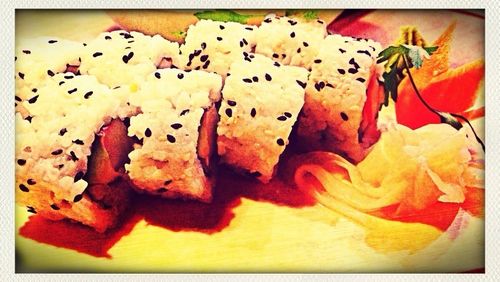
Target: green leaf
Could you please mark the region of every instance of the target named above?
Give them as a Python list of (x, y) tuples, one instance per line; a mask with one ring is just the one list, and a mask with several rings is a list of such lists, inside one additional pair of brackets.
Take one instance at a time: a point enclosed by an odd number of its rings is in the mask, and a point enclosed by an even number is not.
[(434, 53), (438, 48), (438, 46), (433, 46), (431, 47), (423, 47), (423, 48), (429, 55), (433, 55), (431, 54)]
[(409, 49), (401, 45), (397, 45), (399, 46), (390, 46), (383, 50), (379, 53), (377, 63), (379, 63), (390, 60), (392, 56), (398, 55), (407, 54)]
[(242, 15), (233, 11), (229, 10), (207, 10), (209, 11), (204, 11), (195, 13), (194, 15), (199, 19), (211, 20), (215, 21), (228, 22), (235, 22), (244, 24), (247, 23), (248, 19), (252, 17), (251, 15)]
[(303, 17), (307, 20), (314, 20), (318, 18), (318, 15), (317, 10), (307, 10), (306, 12), (305, 10)]

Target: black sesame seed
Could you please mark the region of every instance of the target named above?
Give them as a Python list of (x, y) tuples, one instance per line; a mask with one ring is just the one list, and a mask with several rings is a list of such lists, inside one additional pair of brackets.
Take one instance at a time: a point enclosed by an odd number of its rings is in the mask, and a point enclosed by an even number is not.
[(314, 63), (318, 64), (322, 62), (322, 60), (321, 59), (317, 59), (313, 61), (315, 62)]
[(201, 48), (204, 49), (206, 48), (206, 43), (204, 42), (201, 43)]
[(37, 95), (33, 97), (28, 100), (29, 103), (32, 104), (36, 102), (39, 96), (40, 95)]
[(58, 42), (57, 40), (49, 40), (48, 43), (51, 44)]
[(183, 79), (184, 75), (183, 73), (178, 73), (177, 76), (178, 79)]
[(209, 56), (207, 55), (203, 55), (200, 57), (200, 61), (203, 62), (205, 62), (207, 60)]
[(245, 45), (248, 45), (248, 43), (244, 37), (242, 40)]
[(22, 102), (22, 100), (19, 96), (15, 96), (15, 100), (19, 102)]
[(301, 48), (298, 48), (296, 52), (299, 53), (301, 53)]
[(250, 62), (252, 62), (250, 58), (249, 57), (245, 57), (244, 60)]
[(355, 68), (349, 68), (348, 71), (349, 73), (354, 74), (358, 72), (359, 71)]
[(343, 75), (344, 74), (346, 73), (344, 69), (337, 69), (338, 72)]
[(270, 75), (266, 73), (265, 75), (265, 79), (268, 81), (271, 81), (272, 79), (271, 75)]
[(84, 145), (84, 142), (82, 140), (76, 139), (77, 140), (73, 140), (72, 142), (78, 145)]
[(290, 33), (290, 37), (293, 38), (295, 37), (295, 32), (291, 32), (293, 33)]
[(87, 46), (87, 44), (85, 43), (81, 43), (84, 45), (82, 46)]
[(31, 54), (31, 51), (29, 50), (23, 50), (22, 52), (25, 54)]
[(244, 44), (243, 41), (240, 41), (239, 44), (241, 48), (245, 45)]
[(160, 79), (161, 77), (160, 73), (159, 72), (155, 72), (155, 74), (154, 74), (156, 78)]
[(249, 83), (252, 83), (252, 80), (248, 78), (244, 78), (243, 80), (242, 78), (243, 82)]
[(167, 134), (167, 140), (171, 143), (175, 143), (176, 141), (176, 139), (173, 135)]
[(225, 111), (225, 112), (228, 117), (232, 117), (232, 110), (229, 108), (228, 107)]
[(62, 149), (58, 149), (54, 151), (50, 154), (54, 155), (58, 155), (62, 153), (64, 151)]
[(150, 129), (148, 128), (147, 127), (144, 133), (145, 136), (147, 137), (151, 137), (152, 133)]
[(83, 171), (79, 171), (75, 176), (74, 178), (74, 182), (76, 182), (82, 179), (83, 178), (85, 173)]
[(62, 169), (64, 166), (64, 164), (61, 164), (57, 166), (59, 167), (57, 168)]
[(126, 42), (130, 43), (128, 44), (136, 42), (133, 40), (131, 40)]
[(31, 123), (33, 117), (31, 116), (29, 116), (24, 119)]
[(82, 201), (83, 195), (81, 194), (79, 194), (75, 196), (73, 200), (74, 203), (79, 202), (81, 199)]
[(286, 54), (283, 53), (281, 56), (283, 57), (281, 58), (286, 58)]
[(104, 54), (100, 52), (95, 52), (93, 55), (93, 57), (98, 57)]
[(320, 85), (318, 84), (320, 83), (315, 83), (315, 85), (314, 86), (317, 91), (320, 91), (321, 89)]
[(193, 54), (195, 56), (199, 56), (201, 54), (202, 50), (198, 49), (199, 50), (195, 50)]
[(195, 70), (200, 70), (200, 68), (202, 67), (198, 66), (193, 69)]
[(85, 95), (84, 93), (84, 98), (87, 99), (93, 94), (93, 91), (91, 91), (87, 92)]
[(180, 114), (180, 116), (182, 116), (188, 113), (189, 113), (189, 109), (187, 109), (183, 110)]
[(66, 79), (71, 79), (75, 76), (71, 75), (67, 75), (63, 77)]
[(166, 180), (164, 183), (165, 186), (170, 185), (168, 184), (172, 183), (172, 180)]
[(209, 67), (210, 61), (211, 60), (207, 60), (202, 67), (203, 69), (207, 69), (208, 65)]
[(35, 209), (33, 207), (29, 206), (27, 206), (27, 212), (29, 212), (35, 214), (37, 213)]
[(306, 47), (310, 46), (309, 45), (307, 42), (303, 42), (303, 46)]
[(267, 18), (262, 22), (269, 23), (273, 20), (271, 18)]
[(359, 68), (360, 67), (356, 62), (354, 58), (351, 58), (349, 61), (349, 63), (353, 65), (355, 68)]
[(25, 192), (29, 192), (29, 188), (23, 184), (20, 184), (19, 187), (21, 191)]
[(277, 141), (276, 141), (279, 146), (284, 146), (285, 144), (284, 140), (280, 138), (278, 138)]
[(366, 81), (364, 78), (359, 78), (361, 77), (355, 79), (363, 83)]
[(220, 37), (215, 38), (219, 41), (223, 41), (221, 40), (224, 38)]
[(47, 74), (50, 76), (54, 76), (55, 74), (53, 71), (49, 70), (48, 69)]
[(176, 130), (182, 128), (182, 124), (178, 123), (173, 123), (175, 124), (171, 124), (171, 127)]
[(283, 115), (281, 117), (280, 115), (277, 119), (277, 120), (282, 121), (286, 121), (287, 119), (287, 117)]
[(288, 23), (293, 26), (293, 25), (297, 24), (297, 22), (292, 20), (288, 20)]
[(128, 63), (132, 58), (134, 56), (134, 52), (129, 52), (129, 54), (128, 55), (124, 55), (122, 58), (122, 59), (124, 63)]
[(59, 210), (60, 208), (55, 204), (51, 204), (50, 207), (54, 210)]
[(279, 54), (273, 53), (272, 57), (275, 58), (279, 58)]
[(292, 116), (292, 114), (288, 112), (284, 112), (284, 114), (287, 118), (291, 118)]
[(61, 136), (64, 136), (65, 133), (67, 133), (67, 129), (66, 128), (62, 128), (59, 132), (60, 137)]
[(280, 64), (277, 62), (272, 63), (275, 65), (273, 66), (280, 67)]
[(254, 108), (252, 108), (250, 114), (253, 118), (254, 117), (256, 116), (256, 109)]
[(36, 183), (37, 182), (33, 179), (28, 179), (27, 182), (27, 184), (31, 185), (35, 185)]
[(72, 94), (77, 91), (77, 88), (72, 88), (74, 89), (71, 89), (67, 91), (69, 93), (67, 94)]
[(75, 161), (79, 160), (79, 159), (74, 152), (75, 151), (70, 151), (70, 154), (72, 161)]
[(296, 81), (304, 90), (306, 87), (307, 83), (305, 82), (301, 82), (303, 81), (296, 80)]
[(340, 115), (342, 119), (342, 120), (347, 121), (348, 119), (348, 115), (346, 113), (342, 112), (341, 111)]
[(59, 83), (59, 87), (60, 86), (66, 82), (64, 81), (60, 81)]
[(219, 25), (219, 27), (222, 31), (223, 30), (226, 28), (222, 25)]
[(107, 35), (103, 38), (105, 38), (105, 40), (111, 40), (112, 39), (111, 36)]
[(341, 48), (337, 49), (342, 53), (345, 53), (347, 51)]
[(24, 79), (24, 75), (25, 77), (24, 73), (19, 72), (18, 75), (21, 79)]
[(253, 77), (252, 78), (253, 83), (254, 82), (258, 82), (258, 78), (259, 77), (255, 76)]
[(15, 61), (17, 61), (17, 56), (15, 56)]
[(236, 106), (237, 103), (236, 102), (231, 100), (227, 100), (228, 105), (231, 106)]
[(326, 87), (334, 88), (334, 86), (332, 84), (328, 83), (327, 82)]
[(254, 29), (250, 27), (247, 27), (244, 29), (252, 31)]
[(369, 51), (365, 50), (358, 50), (357, 53), (364, 54), (365, 54), (370, 57), (371, 57), (371, 53)]

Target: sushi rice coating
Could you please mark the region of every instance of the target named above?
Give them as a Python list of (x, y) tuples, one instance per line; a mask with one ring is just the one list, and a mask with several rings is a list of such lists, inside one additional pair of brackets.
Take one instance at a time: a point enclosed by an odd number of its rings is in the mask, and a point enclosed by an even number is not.
[(32, 210), (54, 219), (67, 217), (91, 226), (101, 231), (105, 229), (112, 223), (115, 209), (105, 210), (83, 193), (89, 184), (83, 179), (87, 171), (88, 158), (95, 135), (103, 126), (118, 115), (121, 102), (119, 97), (126, 97), (126, 95), (112, 95), (120, 90), (111, 90), (106, 86), (99, 83), (95, 77), (82, 75), (76, 76), (72, 73), (61, 73), (45, 80), (38, 88), (39, 97), (34, 101), (25, 101), (21, 103), (31, 115), (31, 120), (23, 119), (20, 113), (16, 113), (16, 197), (18, 202), (29, 206)]
[(255, 52), (266, 56), (274, 60), (283, 64), (302, 67), (309, 69), (313, 63), (313, 61), (316, 56), (323, 41), (327, 34), (326, 26), (321, 20), (314, 20), (308, 21), (301, 19), (293, 19), (286, 17), (269, 17), (263, 21), (256, 32), (256, 45)]
[(185, 44), (180, 47), (182, 55), (181, 54), (182, 65), (177, 67), (189, 70), (202, 70), (216, 73), (225, 77), (232, 62), (244, 59), (243, 52), (250, 53), (255, 45), (255, 31), (257, 27), (249, 25), (245, 25), (233, 22), (220, 22), (209, 20), (199, 20), (196, 24), (189, 27), (185, 40)]
[(377, 79), (382, 71), (381, 66), (376, 64), (376, 58), (381, 48), (380, 44), (371, 40), (350, 38), (337, 35), (328, 35), (324, 41), (317, 56), (314, 61), (306, 90), (305, 105), (299, 121), (298, 134), (304, 142), (308, 143), (312, 148), (332, 151), (343, 154), (353, 161), (360, 161), (367, 153), (366, 147), (359, 139), (358, 132), (362, 119), (362, 112), (367, 96), (367, 88), (371, 78)]
[(139, 91), (131, 96), (130, 103), (140, 108), (140, 114), (131, 118), (128, 134), (142, 140), (129, 155), (130, 163), (125, 165), (126, 170), (135, 186), (144, 191), (161, 195), (165, 197), (186, 197), (210, 202), (212, 186), (211, 180), (205, 175), (202, 164), (198, 158), (197, 149), (200, 124), (204, 112), (220, 99), (220, 90), (222, 86), (222, 77), (216, 74), (199, 71), (186, 72), (176, 69), (163, 69), (149, 75)]
[(164, 61), (168, 61), (174, 64), (178, 61), (179, 49), (178, 43), (169, 42), (159, 35), (149, 36), (136, 32), (128, 32), (120, 30), (100, 34), (97, 38), (87, 44), (84, 49), (84, 53), (81, 58), (80, 73), (87, 74), (96, 76), (100, 82), (107, 85), (112, 88), (125, 85), (137, 84), (143, 81), (147, 75), (153, 72), (159, 67), (163, 67)]
[(308, 74), (306, 69), (290, 66), (284, 66), (261, 55), (248, 54), (248, 60), (234, 62), (231, 66), (230, 71), (231, 75), (226, 78), (223, 90), (223, 100), (219, 109), (220, 121), (217, 128), (218, 138), (217, 143), (222, 162), (247, 171), (256, 176), (263, 182), (268, 182), (273, 175), (274, 169), (288, 142), (288, 138), (304, 102), (304, 95)]
[(32, 39), (23, 39), (16, 41), (15, 58), (16, 111), (22, 113), (23, 117), (27, 117), (28, 113), (21, 105), (23, 101), (27, 100), (39, 95), (38, 90), (38, 85), (47, 78), (52, 76), (57, 73), (65, 72), (69, 65), (76, 67), (80, 64), (79, 59), (81, 55), (83, 47), (82, 43), (50, 37), (40, 37)]

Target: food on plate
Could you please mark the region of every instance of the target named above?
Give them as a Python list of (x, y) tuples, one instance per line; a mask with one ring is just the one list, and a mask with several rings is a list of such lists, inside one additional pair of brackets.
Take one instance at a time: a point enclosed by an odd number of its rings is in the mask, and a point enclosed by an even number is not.
[[(302, 141), (312, 148), (319, 150), (333, 151), (342, 154), (349, 159), (356, 162), (360, 161), (366, 154), (370, 145), (379, 137), (376, 128), (377, 110), (381, 103), (380, 98), (380, 89), (378, 80), (381, 73), (380, 67), (376, 62), (377, 55), (381, 50), (380, 44), (371, 40), (351, 38), (338, 35), (328, 35), (321, 44), (319, 53), (313, 61), (311, 73), (307, 84), (304, 108), (299, 119), (298, 134)], [(368, 132), (372, 134), (364, 134)]]
[(177, 43), (167, 41), (159, 35), (151, 36), (147, 36), (137, 32), (129, 32), (121, 30), (103, 33), (93, 40), (85, 44), (81, 57), (81, 64), (79, 68), (80, 73), (95, 76), (102, 83), (112, 87), (118, 87), (124, 85), (137, 84), (143, 81), (147, 75), (153, 72), (158, 68), (163, 68), (168, 67), (172, 64), (178, 64), (179, 48)]
[(255, 45), (255, 34), (254, 30), (258, 27), (232, 22), (218, 22), (210, 20), (201, 20), (195, 24), (189, 27), (185, 42), (181, 47), (181, 57), (182, 63), (177, 67), (189, 70), (201, 70), (213, 72), (225, 77), (232, 62), (244, 60), (244, 53), (250, 53)]
[(114, 95), (121, 89), (113, 90), (98, 82), (95, 77), (70, 73), (60, 73), (47, 78), (37, 85), (37, 96), (21, 103), (30, 115), (30, 119), (23, 119), (19, 112), (16, 115), (16, 198), (17, 202), (28, 207), (28, 211), (39, 214), (51, 219), (68, 218), (93, 227), (100, 232), (114, 225), (117, 217), (127, 204), (127, 191), (123, 189), (113, 189), (103, 183), (92, 188), (93, 192), (88, 191), (89, 184), (86, 179), (88, 159), (95, 136), (105, 124), (118, 117), (122, 95)]
[(223, 99), (219, 112), (221, 118), (217, 131), (218, 135), (217, 144), (221, 161), (239, 169), (243, 169), (264, 182), (268, 182), (273, 175), (275, 167), (288, 142), (288, 138), (297, 119), (304, 102), (304, 90), (306, 86), (308, 73), (306, 69), (283, 65), (261, 55), (256, 55), (245, 53), (245, 60), (232, 62), (223, 90)]
[(325, 23), (321, 20), (317, 19), (313, 20), (295, 19), (284, 17), (275, 18), (271, 17), (265, 19), (261, 25), (256, 31), (256, 42), (255, 53), (262, 54), (280, 63), (295, 66), (300, 66), (309, 69), (313, 63), (313, 61), (317, 55), (324, 38), (327, 35)]
[[(187, 197), (207, 201), (211, 200), (213, 181), (213, 174), (208, 166), (210, 158), (214, 155), (215, 143), (214, 139), (216, 118), (206, 116), (215, 114), (213, 105), (220, 100), (220, 91), (222, 84), (222, 79), (218, 74), (199, 71), (187, 72), (175, 69), (162, 69), (150, 74), (137, 92), (130, 96), (130, 105), (138, 107), (140, 113), (130, 118), (129, 135), (137, 137), (140, 141), (129, 155), (131, 163), (124, 165), (132, 182), (138, 189), (166, 197)], [(202, 136), (199, 131), (207, 132)], [(201, 145), (205, 148), (200, 150)], [(205, 155), (199, 153), (205, 152)]]

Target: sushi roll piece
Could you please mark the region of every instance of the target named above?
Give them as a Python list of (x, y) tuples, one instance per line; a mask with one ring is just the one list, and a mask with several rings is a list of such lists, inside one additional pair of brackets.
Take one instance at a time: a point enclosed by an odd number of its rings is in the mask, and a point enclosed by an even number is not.
[(249, 25), (245, 25), (233, 22), (220, 22), (209, 20), (201, 20), (195, 24), (189, 27), (185, 40), (185, 44), (180, 47), (182, 55), (182, 68), (186, 70), (202, 70), (216, 73), (225, 77), (232, 62), (246, 59), (243, 53), (250, 53), (255, 45), (255, 39), (254, 32), (257, 27)]
[(44, 80), (58, 73), (69, 71), (75, 71), (80, 64), (79, 60), (83, 47), (82, 43), (51, 37), (41, 37), (32, 39), (23, 39), (16, 41), (15, 56), (15, 82), (16, 88), (15, 92), (16, 108), (16, 112), (20, 112), (24, 118), (30, 114), (22, 107), (22, 103), (39, 96), (38, 87)]
[(107, 85), (112, 88), (127, 85), (135, 85), (144, 80), (147, 75), (153, 72), (158, 68), (165, 68), (177, 64), (179, 53), (179, 47), (178, 43), (169, 42), (159, 35), (152, 36), (148, 36), (138, 32), (129, 32), (120, 30), (100, 34), (97, 38), (86, 44), (81, 60), (80, 71), (83, 74), (93, 75), (97, 77), (100, 82)]
[(218, 119), (214, 104), (220, 100), (220, 90), (222, 86), (222, 77), (216, 74), (199, 71), (186, 72), (176, 69), (161, 69), (148, 76), (138, 92), (131, 96), (130, 103), (140, 109), (140, 114), (131, 117), (128, 132), (129, 136), (138, 138), (140, 141), (129, 155), (130, 163), (125, 165), (126, 170), (132, 182), (138, 190), (170, 198), (180, 197), (209, 202), (212, 196), (213, 176), (210, 163), (211, 157), (215, 155), (215, 126)]
[(16, 202), (27, 207), (28, 211), (55, 220), (67, 218), (92, 227), (101, 232), (113, 226), (117, 221), (118, 216), (127, 204), (128, 194), (127, 189), (111, 189), (105, 182), (91, 187), (87, 180), (88, 160), (95, 137), (102, 127), (118, 116), (121, 100), (108, 87), (99, 83), (95, 77), (82, 75), (76, 76), (71, 73), (62, 73), (45, 80), (38, 88), (38, 97), (21, 103), (31, 115), (29, 120), (23, 118), (20, 113), (16, 114)]
[(223, 90), (223, 99), (219, 110), (220, 120), (217, 130), (218, 136), (217, 143), (221, 161), (255, 176), (263, 182), (268, 182), (272, 177), (277, 164), (288, 143), (288, 138), (297, 119), (304, 102), (304, 96), (308, 73), (304, 68), (283, 65), (261, 55), (250, 54), (247, 60), (235, 62), (231, 65), (230, 71), (231, 75), (226, 78)]
[(307, 145), (312, 150), (327, 150), (342, 154), (351, 161), (358, 162), (365, 156), (368, 147), (378, 138), (379, 134), (376, 128), (376, 114), (380, 105), (379, 93), (380, 89), (378, 80), (382, 72), (381, 66), (376, 64), (376, 58), (381, 48), (380, 44), (371, 40), (350, 38), (337, 35), (328, 35), (322, 44), (319, 53), (314, 60), (306, 91), (305, 104), (299, 120), (298, 135), (302, 143)]
[(309, 69), (313, 63), (313, 61), (316, 56), (323, 41), (327, 34), (326, 26), (322, 20), (315, 20), (293, 19), (286, 17), (270, 17), (265, 19), (256, 31), (256, 43), (255, 53), (261, 54), (283, 64), (302, 67)]

